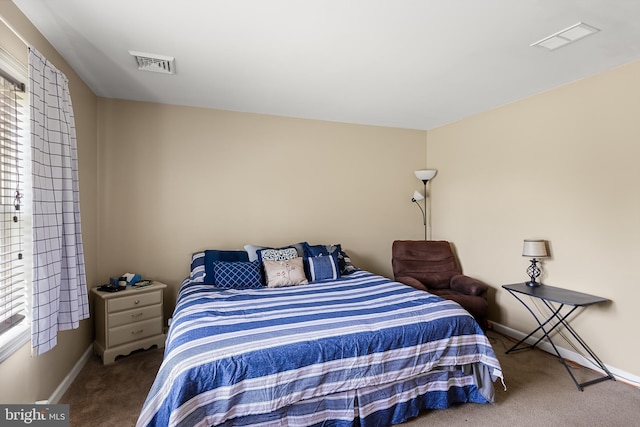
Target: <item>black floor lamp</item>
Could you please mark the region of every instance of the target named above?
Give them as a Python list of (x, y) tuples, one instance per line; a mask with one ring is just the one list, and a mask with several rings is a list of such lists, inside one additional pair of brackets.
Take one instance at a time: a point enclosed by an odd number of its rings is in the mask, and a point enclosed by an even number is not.
[[(424, 188), (424, 195), (418, 192), (419, 191), (414, 191), (412, 200), (420, 209), (422, 213), (423, 218), (424, 230), (424, 239), (429, 240), (430, 236), (428, 232), (428, 228), (427, 190), (427, 184), (436, 174), (437, 170), (426, 169), (426, 170), (415, 170), (415, 176), (423, 182)], [(420, 201), (424, 200), (424, 207), (420, 205)]]

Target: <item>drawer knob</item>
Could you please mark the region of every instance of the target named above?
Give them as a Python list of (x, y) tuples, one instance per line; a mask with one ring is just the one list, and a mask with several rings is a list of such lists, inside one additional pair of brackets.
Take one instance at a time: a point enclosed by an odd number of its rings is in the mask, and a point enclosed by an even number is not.
[(141, 330), (133, 331), (131, 333), (132, 335), (136, 335), (142, 333), (143, 331), (143, 329), (139, 329)]
[(139, 300), (135, 300), (134, 303), (136, 305), (140, 303), (140, 301)]
[(138, 313), (136, 314), (132, 314), (131, 317), (133, 318), (137, 318), (142, 316), (144, 314), (142, 313)]

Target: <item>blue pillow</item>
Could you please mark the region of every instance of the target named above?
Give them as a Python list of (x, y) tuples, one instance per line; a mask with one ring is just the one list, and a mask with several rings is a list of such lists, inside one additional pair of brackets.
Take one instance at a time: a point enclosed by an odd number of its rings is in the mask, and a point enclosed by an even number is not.
[(335, 250), (340, 250), (340, 245), (309, 245), (308, 243), (304, 242), (303, 246), (304, 250), (304, 257), (312, 257), (322, 255), (328, 255)]
[(341, 249), (341, 244), (327, 245), (310, 245), (305, 242), (304, 245), (305, 258), (322, 255), (328, 255), (335, 252), (337, 255), (338, 264), (341, 275), (347, 275), (352, 273), (358, 269), (352, 264), (350, 257)]
[(335, 280), (341, 277), (337, 258), (337, 252), (335, 251), (328, 255), (321, 255), (307, 258), (308, 268), (308, 276), (311, 282), (330, 279)]
[(218, 261), (227, 262), (248, 262), (249, 260), (247, 252), (238, 250), (205, 250), (204, 262), (205, 266), (205, 271), (204, 284), (215, 284), (216, 282), (213, 263)]
[(214, 284), (216, 288), (231, 289), (249, 289), (262, 288), (260, 263), (256, 261), (250, 262), (228, 262), (218, 261), (213, 263), (213, 268), (216, 282)]

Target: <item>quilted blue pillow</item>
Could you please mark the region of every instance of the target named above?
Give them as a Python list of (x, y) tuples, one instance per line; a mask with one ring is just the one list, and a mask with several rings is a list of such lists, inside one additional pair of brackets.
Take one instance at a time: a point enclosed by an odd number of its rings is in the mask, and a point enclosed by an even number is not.
[(235, 262), (239, 261), (244, 262), (249, 260), (247, 252), (243, 250), (204, 250), (205, 258), (204, 256), (205, 272), (204, 283), (209, 284), (215, 284), (216, 282), (214, 267), (214, 262)]
[(213, 267), (215, 276), (215, 287), (226, 289), (244, 289), (259, 288), (263, 287), (261, 280), (261, 276), (260, 263), (256, 261), (250, 262), (227, 262), (219, 261), (213, 263)]
[(340, 278), (340, 271), (338, 265), (337, 254), (334, 250), (330, 255), (321, 255), (307, 258), (309, 278), (311, 282), (330, 279), (334, 280)]

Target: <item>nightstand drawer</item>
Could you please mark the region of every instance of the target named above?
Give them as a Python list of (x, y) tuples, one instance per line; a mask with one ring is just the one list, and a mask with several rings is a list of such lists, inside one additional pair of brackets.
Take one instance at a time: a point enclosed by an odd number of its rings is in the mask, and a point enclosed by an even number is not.
[(162, 302), (162, 295), (160, 291), (157, 291), (124, 296), (119, 298), (115, 298), (108, 300), (107, 307), (109, 313), (112, 313), (150, 305), (159, 304)]
[(162, 333), (162, 324), (161, 319), (156, 318), (141, 322), (137, 322), (133, 324), (114, 328), (109, 330), (108, 335), (108, 339), (109, 347), (111, 347), (148, 337), (160, 334)]
[(124, 311), (113, 313), (108, 315), (108, 327), (111, 328), (155, 318), (162, 316), (162, 307), (159, 303), (153, 306), (141, 307), (138, 309)]

